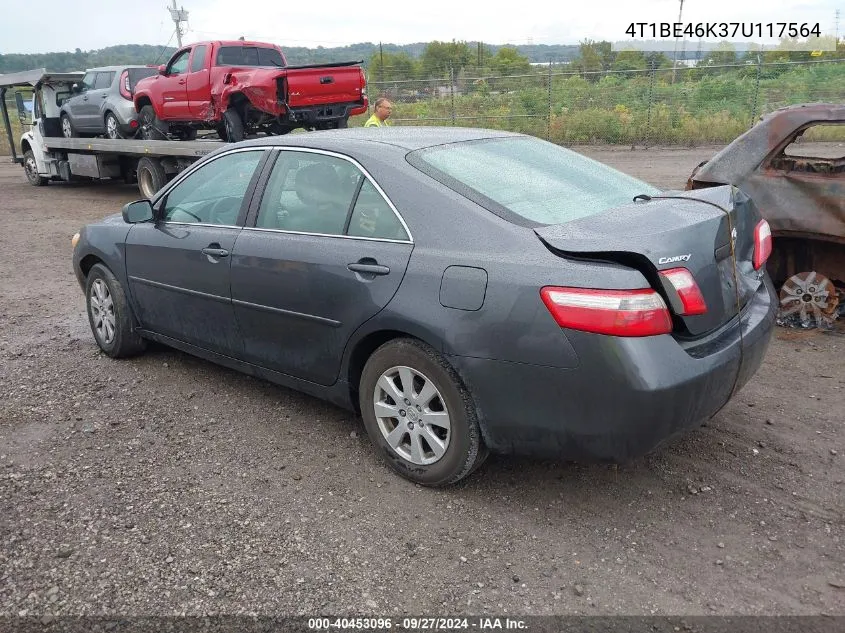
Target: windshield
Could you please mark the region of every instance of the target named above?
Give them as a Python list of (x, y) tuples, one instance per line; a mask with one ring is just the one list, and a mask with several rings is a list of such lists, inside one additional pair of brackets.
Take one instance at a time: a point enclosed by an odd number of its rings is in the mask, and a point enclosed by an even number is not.
[(283, 67), (284, 63), (280, 52), (273, 48), (267, 48), (251, 46), (224, 46), (219, 49), (216, 58), (216, 65), (221, 66), (241, 66), (264, 67)]
[(575, 152), (533, 137), (514, 137), (454, 143), (416, 151), (408, 156), (409, 162), (443, 183), (485, 207), (513, 221), (514, 217), (540, 224), (558, 224), (593, 215), (630, 202), (636, 194), (656, 195), (659, 190), (639, 180)]

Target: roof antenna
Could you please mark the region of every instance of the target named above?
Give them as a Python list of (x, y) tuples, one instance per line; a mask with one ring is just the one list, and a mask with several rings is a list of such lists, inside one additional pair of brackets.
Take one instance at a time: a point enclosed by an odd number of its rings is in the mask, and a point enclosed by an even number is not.
[(239, 41), (245, 41), (245, 39), (243, 35), (239, 37)]

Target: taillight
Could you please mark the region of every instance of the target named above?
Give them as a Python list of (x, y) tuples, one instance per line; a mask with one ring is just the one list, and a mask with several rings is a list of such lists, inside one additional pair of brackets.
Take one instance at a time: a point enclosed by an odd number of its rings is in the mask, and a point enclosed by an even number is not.
[(764, 218), (756, 226), (754, 232), (754, 246), (753, 265), (755, 269), (759, 270), (766, 262), (772, 252), (772, 238), (770, 226)]
[(120, 76), (119, 85), (119, 89), (121, 96), (131, 101), (132, 97), (130, 89), (129, 76), (128, 70), (124, 70)]
[(666, 304), (658, 293), (649, 289), (625, 290), (607, 290), (557, 287), (543, 287), (540, 292), (543, 301), (558, 324), (562, 327), (589, 332), (626, 337), (642, 337), (670, 333), (672, 329), (672, 321)]
[(680, 316), (687, 316), (703, 314), (707, 312), (707, 306), (702, 294), (694, 278), (689, 270), (682, 267), (659, 271), (660, 276), (666, 279), (676, 291), (681, 301), (682, 309), (679, 313)]

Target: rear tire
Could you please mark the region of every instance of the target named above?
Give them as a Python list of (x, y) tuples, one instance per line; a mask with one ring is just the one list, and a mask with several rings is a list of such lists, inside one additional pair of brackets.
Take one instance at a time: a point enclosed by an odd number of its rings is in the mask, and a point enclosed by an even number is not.
[(225, 141), (235, 143), (244, 140), (245, 136), (243, 120), (238, 112), (233, 108), (229, 108), (224, 112), (223, 119), (223, 124), (225, 132)]
[(109, 139), (116, 140), (124, 138), (124, 137), (120, 129), (120, 124), (116, 116), (111, 112), (107, 112), (104, 119), (105, 131), (105, 136)]
[(142, 157), (138, 162), (136, 169), (136, 173), (139, 189), (142, 195), (148, 199), (152, 199), (157, 192), (167, 183), (167, 175), (159, 160), (149, 157)]
[[(359, 384), (359, 402), (364, 425), (373, 444), (393, 469), (405, 478), (423, 485), (435, 487), (453, 484), (472, 473), (486, 459), (488, 452), (483, 444), (474, 403), (455, 371), (434, 349), (414, 339), (397, 339), (380, 346), (366, 362)], [(446, 447), (438, 458), (435, 444)], [(396, 388), (394, 397), (390, 397), (390, 381)], [(415, 433), (417, 438), (419, 452), (414, 451)], [(442, 419), (448, 419), (448, 429), (442, 425)], [(426, 391), (434, 396), (427, 400)], [(390, 415), (392, 410), (396, 410), (397, 416)], [(403, 375), (409, 377), (408, 385)], [(377, 418), (377, 411), (383, 415)]]
[(136, 332), (135, 323), (124, 290), (120, 283), (110, 270), (102, 264), (96, 264), (89, 271), (86, 282), (86, 302), (90, 328), (97, 344), (104, 353), (113, 358), (120, 358), (137, 355), (146, 349), (146, 341)]
[(29, 183), (34, 186), (44, 186), (49, 182), (48, 178), (40, 176), (38, 173), (37, 164), (32, 150), (26, 150), (23, 157), (24, 161), (23, 166)]
[(140, 135), (141, 139), (146, 140), (167, 140), (168, 125), (158, 118), (152, 105), (146, 105), (141, 108), (139, 113)]

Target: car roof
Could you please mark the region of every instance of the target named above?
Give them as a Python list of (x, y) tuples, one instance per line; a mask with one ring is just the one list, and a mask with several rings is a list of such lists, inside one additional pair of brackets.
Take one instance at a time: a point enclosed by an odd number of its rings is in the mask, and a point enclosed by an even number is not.
[(493, 138), (511, 138), (526, 137), (522, 134), (479, 128), (471, 128), (436, 126), (397, 126), (376, 128), (351, 128), (310, 132), (280, 136), (268, 137), (241, 142), (239, 146), (297, 146), (316, 149), (334, 149), (341, 150), (353, 144), (359, 147), (362, 141), (393, 146), (409, 151), (440, 145)]
[(780, 108), (760, 117), (757, 123), (717, 153), (698, 170), (692, 180), (703, 182), (724, 182), (736, 184), (745, 179), (769, 155), (780, 146), (799, 129), (809, 124), (840, 123), (845, 121), (845, 103), (803, 103)]
[(88, 69), (84, 72), (105, 72), (118, 71), (126, 69), (135, 68), (147, 68), (147, 66), (141, 65), (114, 65), (110, 66), (107, 66), (91, 68)]

